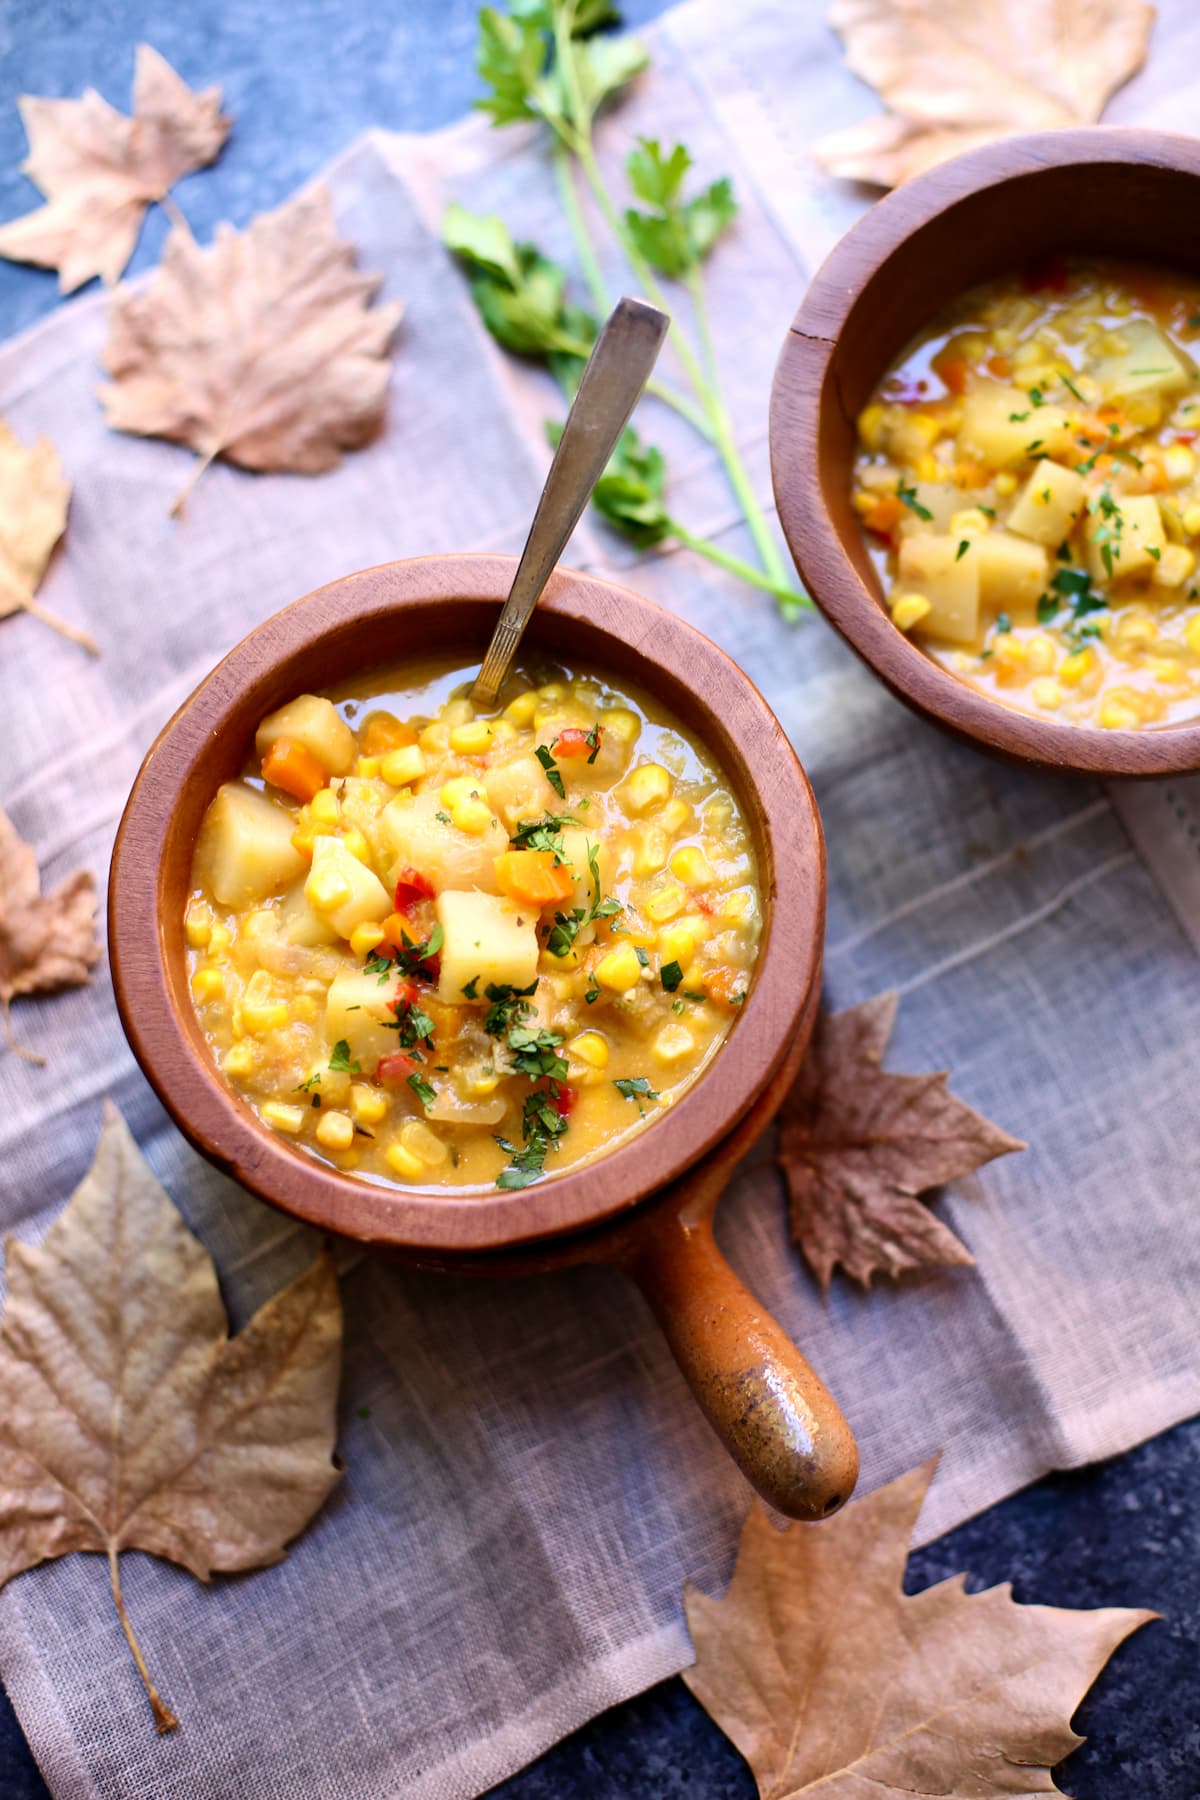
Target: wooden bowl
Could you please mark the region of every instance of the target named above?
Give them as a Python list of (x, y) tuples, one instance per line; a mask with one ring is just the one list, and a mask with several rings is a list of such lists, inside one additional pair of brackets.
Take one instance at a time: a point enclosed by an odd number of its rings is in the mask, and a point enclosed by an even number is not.
[(1030, 134), (980, 148), (925, 173), (877, 203), (834, 248), (809, 288), (781, 352), (772, 391), (770, 433), (773, 480), (781, 522), (802, 578), (820, 609), (892, 692), (926, 717), (980, 747), (1028, 765), (1114, 777), (1177, 775), (1200, 768), (1200, 720), (1112, 732), (1031, 714), (985, 694), (937, 662), (891, 623), (851, 500), (857, 416), (900, 353), (958, 295), (980, 282), (1036, 264), (1057, 253), (1117, 257), (1200, 271), (1200, 240), (1190, 237), (1185, 223), (1200, 207), (1200, 142), (1193, 138), (1126, 128), (1091, 128)]
[(809, 784), (779, 724), (748, 678), (714, 645), (665, 609), (607, 582), (563, 570), (554, 575), (528, 632), (529, 646), (650, 690), (706, 744), (735, 790), (754, 839), (764, 914), (763, 935), (748, 998), (712, 1063), (676, 1106), (611, 1154), (516, 1192), (400, 1189), (336, 1171), (270, 1131), (224, 1081), (205, 1044), (189, 991), (183, 925), (193, 850), (204, 811), (220, 783), (240, 771), (260, 718), (299, 692), (325, 690), (363, 670), (440, 652), (480, 659), (515, 571), (515, 558), (470, 555), (428, 557), (371, 569), (327, 585), (267, 620), (234, 649), (169, 721), (145, 757), (118, 831), (109, 884), (109, 956), (121, 1019), (137, 1060), (177, 1125), (208, 1159), (262, 1198), (312, 1225), (430, 1266), (494, 1270), (583, 1260), (614, 1262), (641, 1283), (708, 1415), (759, 1491), (783, 1510), (811, 1518), (837, 1509), (853, 1486), (858, 1458), (841, 1414), (805, 1361), (722, 1260), (711, 1234), (711, 1213), (736, 1156), (769, 1120), (807, 1043), (819, 997), (825, 886), (823, 836)]

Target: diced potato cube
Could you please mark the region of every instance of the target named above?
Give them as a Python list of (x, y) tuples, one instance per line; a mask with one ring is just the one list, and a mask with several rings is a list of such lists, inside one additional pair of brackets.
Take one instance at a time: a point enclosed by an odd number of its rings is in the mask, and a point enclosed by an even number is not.
[(315, 695), (302, 695), (265, 718), (259, 726), (255, 738), (256, 753), (262, 759), (277, 739), (285, 737), (304, 745), (329, 774), (341, 775), (349, 771), (355, 759), (357, 747), (353, 733), (329, 700)]
[(971, 554), (977, 556), (979, 565), (980, 599), (985, 608), (1032, 608), (1045, 590), (1049, 575), (1048, 551), (1041, 545), (1003, 531), (992, 531), (977, 539)]
[(1118, 326), (1118, 334), (1128, 347), (1122, 352), (1099, 360), (1091, 371), (1100, 386), (1102, 398), (1107, 402), (1125, 402), (1137, 396), (1152, 393), (1163, 395), (1179, 393), (1191, 385), (1192, 370), (1184, 356), (1152, 321), (1135, 319)]
[[(392, 898), (377, 876), (347, 849), (341, 838), (320, 835), (314, 842), (312, 867), (305, 883), (305, 897), (310, 906), (325, 915), (340, 937), (348, 939), (357, 926), (366, 922), (379, 922), (392, 911)], [(344, 887), (346, 896), (330, 900), (329, 896), (339, 894)]]
[(381, 833), (395, 856), (392, 877), (398, 879), (402, 868), (411, 868), (426, 876), (436, 888), (478, 888), (491, 893), (497, 892), (494, 858), (509, 849), (509, 837), (498, 821), (492, 819), (482, 833), (465, 833), (437, 814), (444, 811), (439, 793), (431, 791), (409, 799), (399, 798), (385, 807), (380, 817)]
[[(1104, 496), (1090, 505), (1087, 530), (1089, 571), (1094, 582), (1100, 583), (1121, 578), (1151, 568), (1157, 563), (1166, 542), (1160, 509), (1154, 495), (1122, 496), (1118, 501), (1107, 501), (1114, 509), (1106, 512)], [(1110, 552), (1112, 567), (1110, 575), (1104, 552)]]
[(337, 941), (338, 935), (326, 916), (310, 906), (305, 896), (303, 883), (297, 882), (286, 894), (278, 912), (279, 928), (288, 942), (308, 948), (314, 948), (331, 944)]
[(493, 811), (498, 814), (508, 832), (515, 832), (521, 820), (534, 821), (548, 811), (562, 811), (563, 802), (550, 783), (543, 767), (532, 753), (523, 753), (488, 771), (484, 783), (484, 789)]
[(223, 784), (206, 812), (197, 844), (197, 868), (201, 882), (220, 905), (239, 908), (285, 889), (304, 870), (304, 859), (292, 843), (295, 817), (258, 792), (238, 781)]
[(930, 602), (930, 611), (915, 628), (921, 632), (953, 642), (972, 642), (978, 634), (980, 595), (979, 540), (971, 540), (966, 551), (959, 555), (960, 539), (929, 533), (902, 538), (899, 548), (899, 594), (918, 592)]
[(363, 1073), (372, 1076), (381, 1057), (394, 1053), (398, 1049), (397, 1015), (389, 1003), (394, 998), (396, 986), (394, 979), (369, 972), (357, 971), (337, 976), (328, 989), (325, 1019), (325, 1037), (330, 1049), (341, 1040), (347, 1044), (352, 1062), (359, 1064)]
[(1074, 440), (1067, 410), (1051, 403), (1035, 407), (1026, 393), (1015, 387), (986, 385), (976, 389), (964, 398), (958, 442), (961, 454), (980, 459), (995, 468), (1015, 466), (1040, 453), (1052, 458), (1069, 455)]
[[(607, 841), (601, 841), (596, 832), (579, 827), (566, 827), (562, 832), (563, 855), (574, 877), (575, 887), (570, 906), (574, 908), (589, 908), (593, 902), (605, 898), (612, 880), (614, 856), (611, 846)], [(589, 854), (594, 850), (602, 892), (596, 896), (589, 863)]]
[(1006, 519), (1006, 530), (1050, 548), (1056, 548), (1065, 541), (1084, 508), (1085, 482), (1082, 474), (1049, 460), (1043, 460), (1038, 463)]
[(537, 910), (488, 893), (447, 890), (437, 897), (437, 916), (443, 931), (438, 999), (462, 1005), (463, 988), (475, 981), (481, 997), (489, 984), (508, 985), (518, 989), (530, 986), (537, 978), (538, 944), (536, 932)]
[(963, 506), (963, 493), (950, 482), (916, 481), (913, 485), (912, 499), (916, 505), (905, 507), (899, 525), (899, 535), (949, 531), (954, 514)]

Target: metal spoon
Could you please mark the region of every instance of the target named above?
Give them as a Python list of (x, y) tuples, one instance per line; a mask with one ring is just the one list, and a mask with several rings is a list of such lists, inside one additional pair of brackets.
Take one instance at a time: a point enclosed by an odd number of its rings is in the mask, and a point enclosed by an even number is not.
[(668, 315), (643, 300), (622, 297), (597, 337), (572, 404), (545, 483), (514, 580), (470, 696), (478, 707), (494, 706), (528, 621), (650, 376), (669, 325)]

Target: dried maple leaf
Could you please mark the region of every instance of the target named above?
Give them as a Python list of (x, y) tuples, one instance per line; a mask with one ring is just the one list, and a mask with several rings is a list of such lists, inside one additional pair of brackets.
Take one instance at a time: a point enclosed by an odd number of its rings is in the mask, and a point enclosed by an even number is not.
[(96, 642), (86, 633), (58, 618), (36, 600), (36, 592), (53, 550), (65, 528), (70, 493), (57, 452), (49, 439), (44, 436), (27, 449), (0, 419), (0, 618), (24, 610), (95, 654)]
[(77, 101), (21, 96), (19, 104), (31, 149), (23, 170), (47, 198), (47, 204), (0, 228), (0, 256), (58, 269), (60, 290), (67, 294), (97, 275), (110, 284), (116, 282), (132, 255), (145, 212), (151, 203), (163, 200), (176, 180), (216, 160), (233, 122), (221, 114), (219, 88), (194, 93), (156, 51), (142, 43), (136, 53), (133, 118), (120, 114), (92, 89)]
[(41, 1064), (45, 1059), (17, 1044), (12, 1035), (10, 1011), (13, 998), (90, 983), (89, 970), (101, 955), (95, 929), (96, 887), (90, 872), (78, 871), (69, 876), (49, 896), (40, 894), (38, 866), (34, 851), (20, 837), (5, 813), (0, 809), (0, 1001), (6, 1042), (27, 1060)]
[(172, 231), (160, 269), (144, 287), (114, 296), (104, 363), (114, 382), (100, 391), (109, 424), (118, 430), (178, 440), (203, 458), (173, 510), (178, 511), (196, 479), (217, 455), (253, 470), (316, 473), (337, 465), (341, 450), (361, 446), (376, 432), (382, 419), (389, 376), (387, 349), (402, 310), (395, 304), (368, 309), (381, 277), (355, 272), (353, 247), (337, 234), (328, 190), (318, 186), (254, 221), (244, 233), (220, 226), (211, 249), (200, 249), (185, 228)]
[(911, 1534), (934, 1469), (932, 1463), (853, 1503), (830, 1521), (776, 1531), (757, 1502), (747, 1519), (730, 1588), (720, 1601), (687, 1586), (684, 1603), (697, 1660), (683, 1680), (750, 1764), (761, 1796), (781, 1800), (812, 1793), (828, 1800), (911, 1800), (916, 1796), (1059, 1794), (1049, 1770), (1083, 1741), (1070, 1727), (1070, 1717), (1119, 1643), (1156, 1614), (1117, 1608), (1082, 1611), (1014, 1603), (1008, 1583), (969, 1596), (960, 1574), (910, 1597), (901, 1590)]
[(833, 0), (829, 21), (844, 39), (848, 66), (876, 89), (889, 110), (818, 141), (816, 158), (834, 175), (892, 188), (952, 155), (1013, 133), (1092, 123), (1099, 118), (1109, 98), (1143, 63), (1156, 10), (1141, 0), (974, 0), (972, 5), (948, 6), (941, 0)]
[(883, 1073), (880, 1065), (895, 1019), (897, 995), (883, 994), (838, 1014), (822, 1013), (801, 1071), (781, 1109), (777, 1158), (789, 1192), (791, 1233), (825, 1289), (837, 1265), (865, 1286), (879, 1269), (891, 1275), (921, 1265), (971, 1264), (969, 1252), (917, 1196), (1024, 1146), (946, 1090), (946, 1072), (913, 1076)]
[(275, 1563), (316, 1512), (338, 1478), (332, 1459), (343, 1325), (336, 1275), (329, 1254), (261, 1307), (237, 1336), (230, 1339), (214, 1266), (142, 1159), (120, 1113), (108, 1105), (94, 1164), (39, 1248), (7, 1241), (8, 1298), (0, 1328), (0, 1585), (43, 1560), (82, 1550), (106, 1554), (116, 1607), (161, 1732), (178, 1723), (152, 1683), (123, 1606), (118, 1553), (137, 1548), (175, 1562), (206, 1583), (214, 1572), (244, 1571)]

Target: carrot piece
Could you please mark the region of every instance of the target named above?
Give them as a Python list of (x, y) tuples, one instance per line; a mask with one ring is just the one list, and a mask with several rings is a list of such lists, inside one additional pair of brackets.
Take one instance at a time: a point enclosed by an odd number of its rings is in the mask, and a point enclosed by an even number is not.
[(598, 725), (587, 731), (580, 727), (565, 727), (556, 738), (553, 749), (556, 759), (568, 759), (578, 757), (586, 757), (592, 761), (598, 752), (603, 728)]
[(364, 724), (360, 746), (364, 756), (381, 756), (394, 749), (407, 747), (417, 742), (417, 733), (411, 726), (387, 713), (381, 712), (371, 715)]
[(938, 356), (931, 360), (931, 367), (949, 391), (956, 395), (962, 395), (966, 389), (969, 370), (969, 366), (965, 358)]
[(998, 353), (989, 358), (986, 365), (990, 373), (1000, 379), (1006, 379), (1012, 374), (1012, 366), (1011, 359), (1006, 355)]
[(717, 1003), (731, 1008), (741, 1003), (746, 991), (746, 978), (744, 973), (724, 965), (715, 969), (705, 972), (701, 978), (701, 983), (708, 996)]
[(281, 737), (273, 742), (262, 764), (263, 777), (269, 783), (305, 803), (311, 801), (315, 794), (326, 785), (327, 772), (310, 750), (304, 745), (287, 737)]
[(864, 522), (870, 530), (886, 536), (891, 532), (899, 521), (903, 512), (903, 505), (895, 494), (884, 494), (878, 498), (872, 508), (864, 517)]
[(497, 883), (502, 893), (520, 902), (538, 907), (565, 901), (574, 892), (574, 878), (569, 868), (555, 862), (553, 851), (511, 850), (494, 858)]

